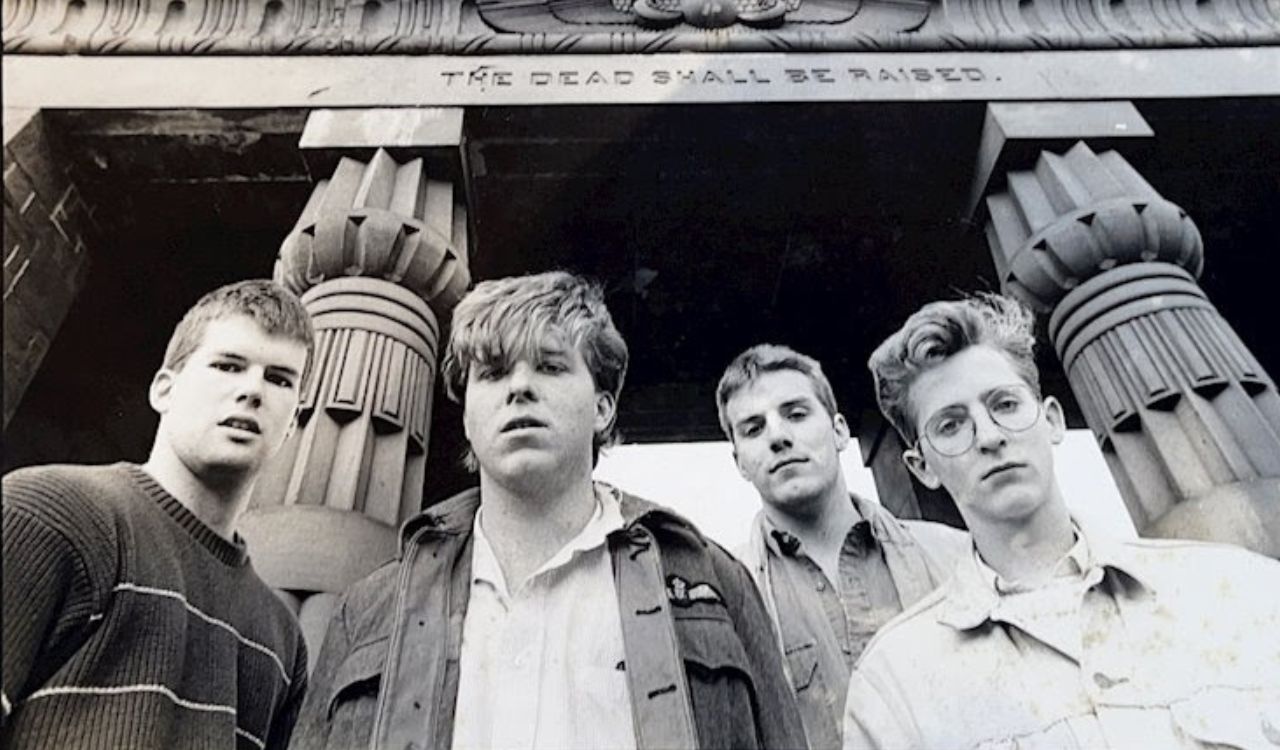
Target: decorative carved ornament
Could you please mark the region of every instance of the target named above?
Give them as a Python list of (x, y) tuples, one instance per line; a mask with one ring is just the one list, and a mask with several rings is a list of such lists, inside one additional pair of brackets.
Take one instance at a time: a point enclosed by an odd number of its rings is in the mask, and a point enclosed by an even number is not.
[(1198, 276), (1203, 268), (1203, 244), (1197, 227), (1182, 209), (1163, 198), (1114, 150), (1097, 155), (1082, 141), (1064, 155), (1042, 152), (1034, 170), (1008, 173), (1006, 191), (988, 198), (987, 236), (1003, 286), (1039, 312), (1050, 312), (1067, 293), (1089, 278), (1125, 263), (1158, 261), (1178, 265)]
[(9, 53), (144, 54), (429, 54), (604, 53), (701, 51), (1020, 50), (1280, 44), (1280, 1), (1264, 0), (894, 0), (146, 0), (3, 0), (3, 49)]

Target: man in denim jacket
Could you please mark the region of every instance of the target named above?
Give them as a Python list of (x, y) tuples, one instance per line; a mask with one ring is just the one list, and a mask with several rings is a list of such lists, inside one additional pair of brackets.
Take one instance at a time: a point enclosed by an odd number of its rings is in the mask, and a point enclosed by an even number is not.
[(716, 392), (721, 427), (732, 444), (737, 467), (758, 492), (764, 506), (751, 525), (750, 539), (739, 555), (752, 573), (777, 626), (811, 750), (840, 747), (845, 695), (853, 665), (875, 632), (893, 617), (940, 585), (970, 543), (966, 534), (938, 523), (899, 520), (882, 507), (848, 492), (838, 456), (850, 443), (849, 427), (837, 408), (832, 389), (818, 361), (786, 347), (761, 343), (744, 351), (727, 366)]
[(469, 465), (479, 470), (479, 486), (433, 507), (404, 526), (401, 557), (351, 588), (344, 596), (329, 627), (295, 736), (294, 747), (480, 748), (484, 747), (585, 748), (801, 747), (804, 734), (765, 609), (744, 567), (670, 511), (590, 480), (599, 451), (612, 435), (627, 358), (626, 346), (610, 319), (599, 288), (565, 272), (481, 282), (457, 307), (443, 368), (450, 396), (463, 403)]
[(910, 445), (903, 458), (921, 482), (950, 491), (971, 532), (976, 549), (959, 564), (954, 578), (885, 627), (869, 645), (852, 677), (845, 716), (845, 748), (1273, 748), (1280, 745), (1280, 563), (1235, 547), (1171, 540), (1118, 541), (1071, 518), (1054, 476), (1053, 448), (1066, 431), (1060, 404), (1039, 394), (1030, 312), (1013, 301), (995, 295), (957, 302), (934, 303), (918, 311), (870, 357), (881, 408)]

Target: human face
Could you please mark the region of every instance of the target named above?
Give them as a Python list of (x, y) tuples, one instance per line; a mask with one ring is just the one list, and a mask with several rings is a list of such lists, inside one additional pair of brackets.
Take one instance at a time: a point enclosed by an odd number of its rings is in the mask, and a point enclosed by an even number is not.
[(157, 439), (197, 477), (207, 479), (226, 474), (255, 474), (283, 443), (292, 428), (299, 399), (300, 379), (308, 357), (305, 344), (287, 337), (268, 334), (253, 319), (243, 314), (209, 321), (199, 344), (178, 369), (161, 368), (153, 381), (150, 394), (152, 406), (161, 416)]
[(725, 410), (732, 432), (735, 460), (740, 472), (758, 491), (764, 503), (785, 513), (807, 513), (839, 486), (840, 471), (839, 452), (847, 446), (850, 437), (847, 424), (841, 414), (830, 415), (820, 402), (810, 378), (801, 372), (788, 369), (762, 373), (727, 399)]
[(1038, 419), (1021, 432), (1003, 428), (993, 420), (987, 406), (995, 394), (1011, 385), (1026, 385), (1005, 353), (986, 345), (971, 346), (921, 374), (911, 385), (908, 395), (918, 433), (923, 433), (926, 423), (949, 410), (966, 413), (973, 422), (974, 445), (956, 457), (943, 455), (925, 438), (904, 453), (904, 460), (915, 475), (929, 488), (945, 487), (968, 522), (1010, 522), (1028, 517), (1057, 495), (1051, 446), (1061, 441), (1066, 430), (1060, 405), (1051, 397), (1044, 400)]
[(492, 364), (474, 363), (468, 370), (464, 406), (464, 431), (483, 474), (510, 486), (535, 478), (544, 483), (547, 478), (574, 479), (590, 477), (594, 436), (609, 426), (615, 407), (612, 395), (598, 391), (580, 351), (555, 337), (549, 338), (539, 352), (523, 354), (509, 363)]

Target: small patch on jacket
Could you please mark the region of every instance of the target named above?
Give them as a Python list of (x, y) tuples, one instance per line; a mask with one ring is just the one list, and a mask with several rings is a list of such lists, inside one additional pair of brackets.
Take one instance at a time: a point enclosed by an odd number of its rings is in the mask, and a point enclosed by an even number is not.
[(668, 575), (667, 580), (667, 595), (673, 606), (688, 608), (699, 602), (703, 603), (724, 605), (721, 595), (713, 586), (705, 582), (692, 584), (678, 575)]

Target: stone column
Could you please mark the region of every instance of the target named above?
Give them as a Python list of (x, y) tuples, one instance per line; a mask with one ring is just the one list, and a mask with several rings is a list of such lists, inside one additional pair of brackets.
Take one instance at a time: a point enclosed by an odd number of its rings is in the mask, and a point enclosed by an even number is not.
[(275, 278), (301, 296), (316, 325), (317, 343), (309, 382), (303, 392), (299, 428), (258, 482), (250, 509), (241, 521), (241, 533), (249, 540), (260, 574), (296, 608), (314, 659), (338, 593), (395, 555), (399, 523), (420, 510), (440, 341), (440, 319), (456, 304), (468, 287), (466, 215), (462, 186), (432, 174), (423, 158), (394, 159), (380, 148), (368, 162), (343, 156), (329, 179), (321, 180), (279, 253)]
[(1049, 316), (1048, 332), (1089, 426), (1093, 429), (1141, 535), (1192, 538), (1236, 543), (1272, 556), (1280, 556), (1280, 397), (1273, 382), (1196, 283), (1205, 259), (1200, 233), (1184, 211), (1160, 196), (1116, 151), (1096, 154), (1081, 141), (1062, 155), (1042, 151), (1033, 170), (1009, 172), (1005, 191), (988, 198), (987, 236), (1004, 289)]
[(912, 476), (901, 457), (906, 447), (897, 431), (878, 411), (865, 410), (858, 422), (858, 441), (864, 466), (871, 470), (882, 505), (900, 519), (920, 519), (939, 522), (963, 529), (965, 525), (951, 496), (943, 489), (932, 490), (922, 485)]

